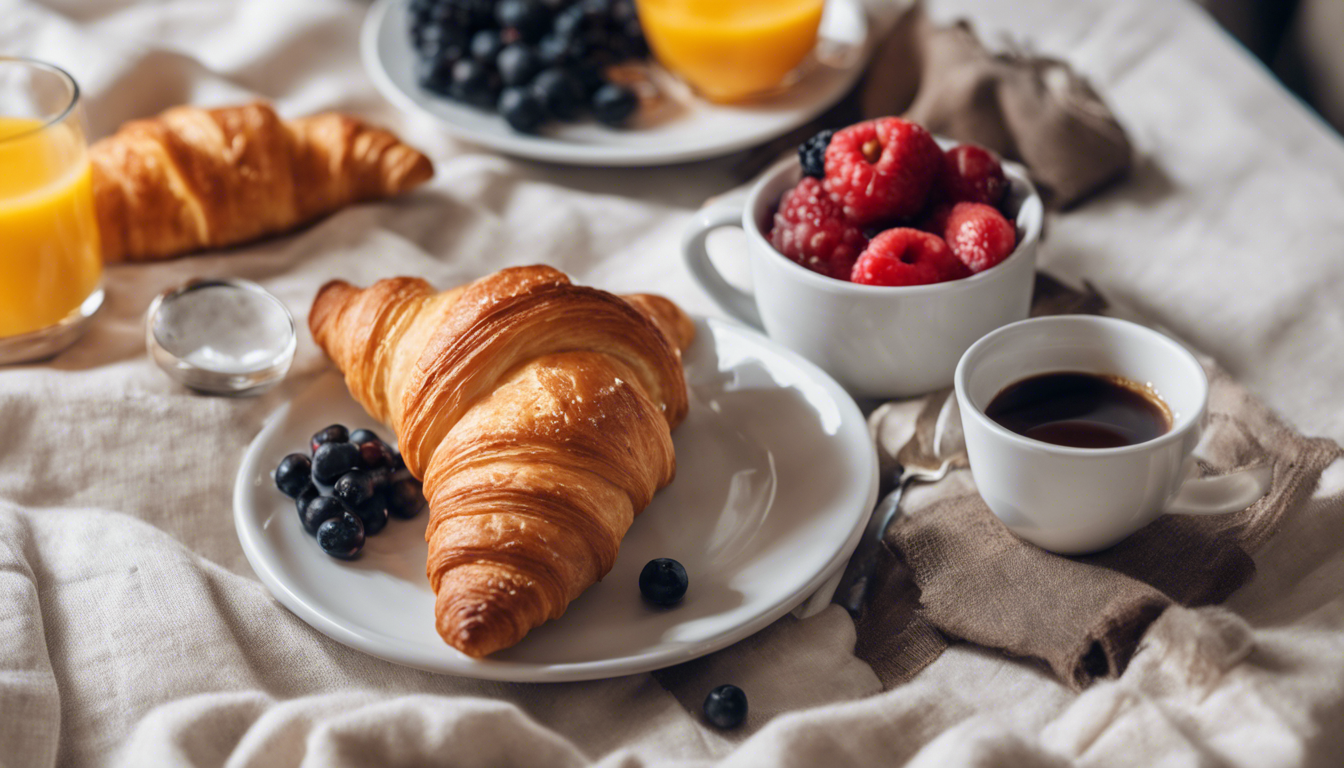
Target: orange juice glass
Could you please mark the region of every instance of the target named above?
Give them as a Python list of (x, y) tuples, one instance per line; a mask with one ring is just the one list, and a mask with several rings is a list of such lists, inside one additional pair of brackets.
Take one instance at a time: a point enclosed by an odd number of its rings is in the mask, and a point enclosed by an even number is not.
[(100, 246), (94, 208), (84, 118), (77, 85), (67, 73), (51, 65), (27, 59), (0, 57), (0, 365), (51, 356), (73, 342), (102, 303)]
[(685, 80), (701, 95), (715, 102), (739, 101), (771, 91), (782, 85), (815, 47), (825, 0), (635, 0), (644, 33), (658, 61)]

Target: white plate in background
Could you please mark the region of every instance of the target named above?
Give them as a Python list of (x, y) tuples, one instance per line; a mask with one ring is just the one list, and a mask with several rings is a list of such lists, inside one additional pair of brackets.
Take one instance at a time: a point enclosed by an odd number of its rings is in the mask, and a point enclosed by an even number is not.
[(454, 102), (420, 88), (414, 76), (415, 55), (408, 36), (408, 0), (377, 0), (367, 16), (361, 35), (361, 54), (367, 71), (382, 94), (401, 109), (429, 116), (456, 137), (515, 156), (564, 164), (604, 166), (650, 166), (692, 161), (719, 156), (763, 143), (810, 121), (838, 101), (854, 85), (866, 64), (867, 18), (859, 0), (828, 0), (819, 32), (820, 61), (807, 68), (799, 81), (780, 93), (748, 104), (719, 106), (672, 87), (665, 90), (671, 103), (627, 129), (612, 129), (590, 120), (576, 123), (550, 123), (535, 137), (515, 132), (498, 115)]
[[(865, 526), (877, 494), (877, 460), (861, 412), (840, 387), (815, 366), (754, 331), (724, 320), (698, 319), (697, 338), (684, 357), (691, 405), (688, 417), (674, 433), (678, 475), (633, 522), (611, 572), (572, 603), (563, 617), (533, 630), (520, 644), (479, 661), (445, 645), (434, 629), (434, 598), (425, 575), (427, 514), (411, 521), (391, 520), (384, 532), (369, 538), (361, 558), (347, 562), (327, 557), (301, 526), (293, 501), (276, 490), (270, 472), (285, 454), (306, 449), (311, 434), (332, 423), (381, 430), (350, 397), (338, 373), (325, 374), (310, 389), (276, 412), (250, 445), (236, 479), (234, 505), (237, 533), (254, 570), (279, 601), (316, 629), (349, 646), (399, 664), (465, 677), (526, 682), (568, 681), (618, 676), (669, 666), (721, 649), (759, 630), (799, 605), (845, 564)], [(684, 564), (691, 584), (683, 603), (672, 609), (653, 609), (642, 600), (636, 579), (645, 562), (667, 556)]]

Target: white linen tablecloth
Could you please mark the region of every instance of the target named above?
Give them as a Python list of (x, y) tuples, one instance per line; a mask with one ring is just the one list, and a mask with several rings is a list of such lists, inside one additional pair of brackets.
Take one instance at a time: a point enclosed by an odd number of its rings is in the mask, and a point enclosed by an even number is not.
[[(353, 0), (0, 0), (0, 52), (48, 59), (69, 69), (83, 86), (94, 134), (181, 102), (211, 105), (267, 96), (289, 116), (336, 107), (383, 122), (432, 156), (439, 172), (427, 189), (398, 202), (353, 208), (299, 234), (229, 254), (108, 270), (108, 308), (84, 341), (49, 365), (0, 369), (0, 766), (95, 765), (285, 766), (404, 765), (518, 766), (829, 765), (1338, 765), (1344, 750), (1344, 464), (1330, 468), (1312, 500), (1256, 558), (1260, 573), (1223, 608), (1170, 611), (1153, 627), (1125, 675), (1076, 695), (1033, 666), (969, 646), (955, 646), (911, 683), (883, 694), (869, 667), (852, 657), (853, 623), (836, 606), (805, 622), (787, 618), (730, 649), (668, 671), (586, 683), (516, 686), (437, 676), (388, 664), (333, 643), (280, 607), (256, 580), (236, 543), (230, 489), (243, 450), (272, 409), (304, 389), (328, 365), (304, 332), (293, 370), (282, 386), (258, 398), (231, 400), (193, 396), (170, 383), (143, 354), (142, 315), (152, 295), (191, 276), (237, 275), (261, 282), (288, 304), (302, 324), (316, 287), (335, 275), (360, 284), (393, 274), (419, 274), (444, 287), (509, 265), (546, 262), (607, 290), (664, 292), (692, 311), (715, 312), (677, 258), (679, 233), (700, 201), (736, 183), (725, 160), (654, 170), (576, 169), (513, 161), (452, 141), (427, 122), (399, 114), (377, 95), (358, 62), (357, 33), (367, 5)], [(1005, 36), (1068, 59), (1094, 80), (1131, 132), (1144, 158), (1130, 182), (1079, 210), (1052, 219), (1042, 254), (1044, 266), (1072, 280), (1085, 278), (1210, 353), (1305, 433), (1344, 439), (1344, 144), (1185, 0), (1021, 0), (1011, 3), (934, 0), (935, 18), (969, 14), (991, 45)], [(708, 689), (732, 681), (748, 691), (752, 712), (745, 729), (724, 733), (705, 726), (697, 712)]]

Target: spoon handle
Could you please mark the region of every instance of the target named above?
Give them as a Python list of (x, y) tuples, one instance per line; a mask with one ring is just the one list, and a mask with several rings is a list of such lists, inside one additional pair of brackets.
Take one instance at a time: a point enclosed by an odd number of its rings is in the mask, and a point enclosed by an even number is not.
[(885, 533), (898, 513), (899, 505), (904, 490), (912, 479), (910, 471), (903, 471), (895, 488), (879, 502), (872, 515), (863, 536), (842, 577), (836, 592), (836, 601), (842, 604), (852, 616), (857, 616), (863, 606), (868, 588), (875, 570)]

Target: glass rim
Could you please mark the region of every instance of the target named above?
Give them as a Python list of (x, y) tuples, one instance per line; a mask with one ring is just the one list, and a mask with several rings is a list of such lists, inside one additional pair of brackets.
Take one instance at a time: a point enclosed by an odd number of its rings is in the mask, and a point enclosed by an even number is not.
[(0, 138), (0, 145), (40, 133), (64, 121), (72, 114), (79, 102), (81, 93), (78, 83), (70, 73), (55, 64), (23, 56), (0, 55), (0, 66), (7, 64), (19, 64), (54, 74), (66, 83), (70, 93), (68, 103), (54, 116), (44, 120), (40, 126), (32, 129)]

